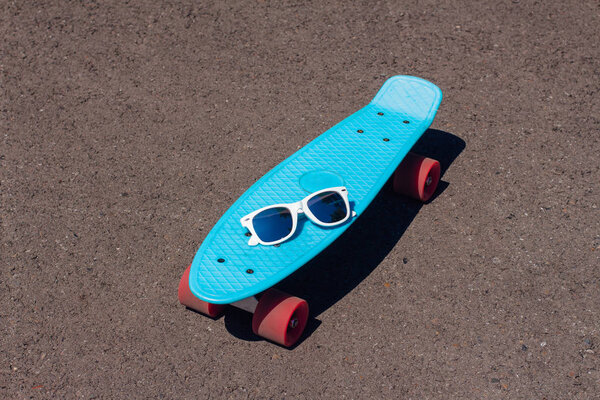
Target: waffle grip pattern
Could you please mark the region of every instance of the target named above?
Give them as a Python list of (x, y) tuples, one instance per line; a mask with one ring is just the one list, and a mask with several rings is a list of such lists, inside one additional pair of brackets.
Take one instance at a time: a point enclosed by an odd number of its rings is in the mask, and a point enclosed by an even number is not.
[[(431, 124), (441, 101), (441, 90), (433, 84), (420, 78), (405, 76), (396, 76), (387, 80), (375, 97), (369, 104), (325, 132), (278, 165), (255, 183), (232, 205), (209, 233), (194, 257), (191, 268), (189, 285), (193, 294), (202, 300), (219, 304), (230, 303), (256, 294), (276, 284), (306, 263), (339, 237), (367, 207), (408, 152)], [(239, 219), (252, 211), (271, 204), (297, 202), (312, 191), (334, 184), (342, 184), (347, 187), (351, 204), (357, 216), (342, 226), (325, 229), (302, 218), (295, 236), (278, 246), (249, 246), (245, 230), (240, 224)]]

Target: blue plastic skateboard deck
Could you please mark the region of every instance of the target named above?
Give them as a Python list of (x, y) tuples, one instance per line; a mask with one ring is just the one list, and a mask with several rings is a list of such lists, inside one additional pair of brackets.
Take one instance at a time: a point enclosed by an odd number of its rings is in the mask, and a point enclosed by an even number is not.
[[(231, 303), (257, 294), (273, 286), (305, 264), (337, 239), (368, 206), (412, 147), (431, 124), (442, 99), (441, 90), (433, 84), (420, 78), (405, 76), (396, 76), (387, 80), (375, 97), (369, 104), (331, 128), (278, 165), (251, 186), (228, 210), (209, 233), (193, 259), (189, 276), (189, 288), (195, 296), (209, 303), (222, 304)], [(315, 191), (332, 186), (347, 186), (351, 208), (358, 214), (342, 226), (326, 229), (304, 219), (291, 239), (276, 246), (249, 246), (245, 228), (240, 225), (240, 217), (267, 205), (296, 202)]]

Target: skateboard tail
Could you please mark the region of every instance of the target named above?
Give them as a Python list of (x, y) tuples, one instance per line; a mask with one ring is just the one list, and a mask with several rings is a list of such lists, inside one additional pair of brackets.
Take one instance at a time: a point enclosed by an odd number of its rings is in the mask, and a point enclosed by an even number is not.
[(411, 76), (398, 75), (388, 79), (371, 102), (370, 104), (378, 107), (387, 109), (392, 112), (409, 115), (423, 122), (427, 121), (430, 125), (442, 100), (442, 93), (440, 89), (432, 83), (420, 78)]

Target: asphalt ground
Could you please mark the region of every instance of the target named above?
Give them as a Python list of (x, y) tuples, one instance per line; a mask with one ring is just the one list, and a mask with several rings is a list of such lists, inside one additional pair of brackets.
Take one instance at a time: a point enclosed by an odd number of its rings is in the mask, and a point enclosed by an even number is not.
[[(600, 7), (598, 1), (487, 1), (325, 2), (125, 2), (1, 1), (0, 14), (0, 397), (5, 398), (417, 399), (592, 399), (600, 397), (600, 72)], [(252, 335), (249, 314), (234, 309), (216, 321), (185, 309), (177, 301), (177, 282), (208, 232), (233, 201), (267, 171), (334, 124), (368, 103), (388, 77), (399, 74), (416, 75), (437, 84), (445, 95), (432, 128), (417, 145), (421, 153), (438, 157), (444, 166), (442, 183), (432, 202), (422, 205), (384, 190), (358, 222), (325, 253), (281, 287), (308, 300), (312, 308), (308, 329), (297, 345), (289, 351)]]

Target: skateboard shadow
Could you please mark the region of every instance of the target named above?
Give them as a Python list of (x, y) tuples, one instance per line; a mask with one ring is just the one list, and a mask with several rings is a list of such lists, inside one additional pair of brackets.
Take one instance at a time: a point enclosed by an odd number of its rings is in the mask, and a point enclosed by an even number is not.
[[(392, 250), (422, 207), (422, 203), (393, 193), (390, 182), (388, 182), (358, 220), (330, 246), (303, 267), (276, 286), (282, 290), (307, 300), (310, 308), (310, 316), (305, 332), (294, 348), (314, 332), (321, 323), (316, 317), (322, 313), (350, 292), (373, 271)], [(429, 129), (413, 147), (412, 151), (439, 160), (442, 166), (441, 177), (464, 149), (466, 145), (462, 139), (445, 131)], [(225, 326), (232, 335), (244, 340), (254, 341), (262, 339), (252, 333), (250, 322), (252, 317), (249, 313), (232, 308), (225, 316)], [(433, 201), (450, 185), (441, 179), (436, 192), (429, 202)]]

